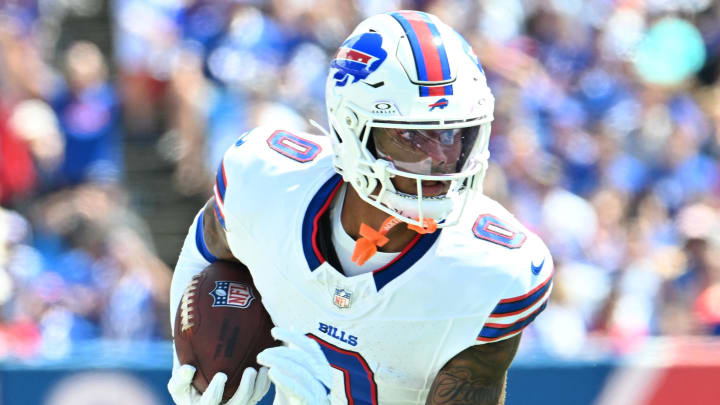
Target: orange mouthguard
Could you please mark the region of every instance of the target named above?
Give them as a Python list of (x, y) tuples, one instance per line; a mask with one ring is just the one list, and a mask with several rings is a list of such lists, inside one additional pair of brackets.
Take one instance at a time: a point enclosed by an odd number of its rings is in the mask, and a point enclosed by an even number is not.
[[(364, 223), (361, 224), (360, 231), (361, 238), (356, 241), (355, 247), (352, 255), (351, 260), (361, 266), (377, 252), (377, 248), (383, 246), (389, 242), (389, 239), (385, 236), (393, 227), (402, 222), (393, 216), (388, 216), (382, 224), (379, 230), (376, 230)], [(428, 218), (424, 218), (422, 227), (408, 224), (408, 228), (420, 234), (434, 233), (437, 229), (437, 224), (434, 219)]]
[(389, 240), (385, 235), (386, 233), (401, 221), (392, 216), (388, 216), (382, 224), (379, 230), (376, 230), (364, 223), (361, 224), (360, 229), (360, 234), (363, 238), (357, 239), (351, 260), (357, 263), (361, 266), (377, 252), (377, 248), (385, 245)]

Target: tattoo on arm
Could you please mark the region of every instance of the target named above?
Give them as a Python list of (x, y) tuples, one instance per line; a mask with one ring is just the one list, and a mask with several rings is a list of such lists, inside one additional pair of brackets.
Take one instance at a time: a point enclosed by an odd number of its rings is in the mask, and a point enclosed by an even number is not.
[(474, 346), (463, 351), (453, 358), (440, 370), (431, 387), (426, 405), (503, 405), (505, 400), (506, 372), (515, 355), (520, 339), (520, 335), (500, 342)]
[(218, 259), (232, 261), (237, 261), (237, 260), (229, 249), (225, 231), (222, 226), (218, 221), (216, 217), (214, 203), (214, 197), (212, 197), (206, 204), (204, 208), (203, 221), (203, 229), (205, 242), (210, 252)]
[(428, 404), (438, 405), (443, 404), (463, 405), (468, 404), (490, 404), (494, 405), (504, 403), (504, 398), (505, 376), (503, 375), (500, 381), (488, 382), (477, 376), (472, 368), (468, 367), (450, 367), (440, 372), (434, 383), (428, 400)]

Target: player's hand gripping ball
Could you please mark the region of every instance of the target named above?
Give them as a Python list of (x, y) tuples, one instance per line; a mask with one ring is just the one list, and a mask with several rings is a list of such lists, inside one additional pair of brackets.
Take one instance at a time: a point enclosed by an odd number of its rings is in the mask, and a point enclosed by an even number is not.
[(243, 372), (248, 367), (259, 368), (256, 359), (257, 354), (266, 348), (280, 345), (273, 338), (270, 332), (273, 326), (269, 315), (262, 305), (261, 297), (254, 286), (248, 269), (240, 263), (219, 261), (210, 265), (192, 279), (184, 293), (177, 312), (174, 327), (174, 342), (180, 364), (189, 364), (196, 368), (193, 385), (200, 393), (204, 392), (214, 375), (220, 371), (227, 375), (222, 401), (227, 401), (239, 386)]

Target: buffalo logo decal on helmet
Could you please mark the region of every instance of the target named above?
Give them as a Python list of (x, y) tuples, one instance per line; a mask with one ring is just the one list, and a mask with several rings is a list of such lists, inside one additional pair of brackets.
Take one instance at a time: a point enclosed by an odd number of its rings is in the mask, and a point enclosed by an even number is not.
[(352, 83), (365, 79), (372, 73), (377, 70), (387, 57), (387, 53), (382, 47), (382, 37), (379, 33), (369, 32), (348, 38), (341, 46), (330, 66), (339, 70), (333, 76), (336, 86), (342, 87), (347, 84), (349, 76), (353, 77)]
[(436, 108), (443, 109), (447, 107), (449, 103), (449, 102), (446, 98), (442, 98), (427, 106), (430, 108), (429, 111), (433, 111)]

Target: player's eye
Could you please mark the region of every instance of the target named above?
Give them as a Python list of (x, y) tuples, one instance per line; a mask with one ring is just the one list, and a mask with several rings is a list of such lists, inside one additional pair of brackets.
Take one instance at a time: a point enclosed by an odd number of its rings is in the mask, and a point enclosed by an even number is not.
[(393, 139), (402, 146), (418, 147), (421, 145), (419, 141), (418, 136), (414, 131), (403, 131), (398, 133)]
[(441, 132), (440, 131), (439, 137), (440, 143), (444, 145), (450, 145), (454, 143), (458, 131), (454, 130), (446, 130)]

